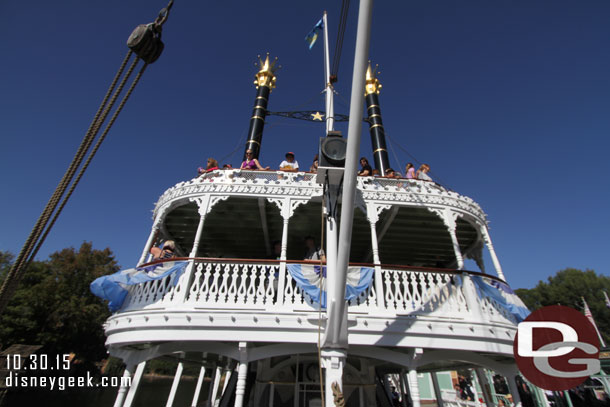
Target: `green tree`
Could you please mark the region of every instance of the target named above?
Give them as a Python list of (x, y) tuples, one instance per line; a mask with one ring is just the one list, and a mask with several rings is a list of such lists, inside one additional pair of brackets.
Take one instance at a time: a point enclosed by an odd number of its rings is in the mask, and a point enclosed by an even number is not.
[(584, 297), (591, 311), (597, 325), (606, 342), (610, 345), (610, 310), (606, 306), (604, 298), (604, 291), (610, 292), (610, 277), (596, 274), (593, 270), (582, 271), (577, 269), (568, 268), (558, 272), (555, 276), (549, 277), (547, 282), (540, 281), (533, 289), (518, 289), (514, 291), (520, 297), (530, 310), (535, 310), (545, 306), (561, 304), (582, 311), (584, 306), (582, 299)]
[[(105, 338), (102, 325), (110, 314), (105, 303), (90, 292), (89, 285), (95, 278), (118, 271), (118, 266), (110, 249), (94, 250), (90, 242), (84, 242), (77, 252), (74, 248), (68, 248), (52, 254), (47, 261), (35, 261), (28, 267), (14, 295), (4, 312), (0, 317), (0, 343), (4, 349), (12, 344), (38, 344), (43, 346), (42, 352), (49, 354), (60, 354), (74, 352), (78, 359), (88, 364), (98, 361), (106, 357)], [(10, 254), (0, 252), (0, 280), (5, 278), (11, 258)]]

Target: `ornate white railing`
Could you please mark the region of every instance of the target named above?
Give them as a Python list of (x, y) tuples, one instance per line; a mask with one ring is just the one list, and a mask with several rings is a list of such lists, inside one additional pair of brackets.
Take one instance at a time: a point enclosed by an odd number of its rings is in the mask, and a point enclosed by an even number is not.
[[(129, 287), (129, 293), (121, 312), (145, 309), (157, 309), (187, 306), (206, 309), (236, 309), (274, 313), (296, 311), (317, 311), (319, 306), (303, 293), (287, 271), (285, 262), (276, 261), (193, 259), (189, 265), (186, 272), (177, 280), (175, 275), (170, 275), (160, 280), (155, 280)], [(508, 310), (494, 299), (476, 290), (468, 272), (387, 268), (377, 266), (375, 270), (376, 275), (368, 290), (348, 302), (350, 313), (393, 316), (404, 315), (433, 315), (448, 318), (464, 319), (467, 315), (484, 321), (516, 324), (516, 319)]]
[[(185, 199), (207, 193), (222, 193), (228, 195), (244, 193), (263, 196), (279, 195), (306, 196), (321, 195), (322, 185), (316, 182), (316, 174), (304, 172), (262, 171), (231, 169), (213, 171), (188, 181), (181, 182), (165, 191), (158, 201), (155, 208), (155, 214), (165, 206), (178, 200)], [(482, 222), (486, 222), (486, 216), (478, 204), (470, 198), (448, 190), (440, 185), (433, 182), (413, 179), (394, 179), (374, 177), (357, 177), (357, 188), (362, 191), (364, 200), (381, 200), (389, 203), (398, 202), (447, 206), (459, 209), (470, 213)]]
[(444, 314), (451, 313), (460, 313), (468, 311), (464, 294), (462, 288), (462, 279), (460, 275), (437, 272), (396, 270), (382, 270), (384, 284), (385, 300), (384, 304), (385, 308), (399, 314), (424, 313), (443, 312)]
[(170, 274), (159, 280), (153, 280), (143, 283), (129, 286), (127, 295), (121, 311), (131, 311), (145, 308), (149, 309), (154, 308), (163, 308), (167, 304), (177, 299), (176, 296), (180, 277), (175, 274)]

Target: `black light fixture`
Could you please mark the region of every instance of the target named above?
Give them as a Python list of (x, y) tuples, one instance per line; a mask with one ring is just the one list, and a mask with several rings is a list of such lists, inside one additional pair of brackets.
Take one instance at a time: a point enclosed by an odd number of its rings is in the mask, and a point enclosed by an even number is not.
[(319, 149), (319, 165), (317, 174), (317, 182), (325, 182), (325, 179), (328, 175), (328, 182), (331, 184), (338, 184), (343, 173), (345, 164), (347, 142), (342, 136), (341, 131), (329, 131), (326, 137), (320, 138)]
[(340, 131), (329, 132), (328, 136), (320, 139), (319, 154), (319, 166), (324, 167), (344, 167), (346, 155), (346, 140), (343, 139)]

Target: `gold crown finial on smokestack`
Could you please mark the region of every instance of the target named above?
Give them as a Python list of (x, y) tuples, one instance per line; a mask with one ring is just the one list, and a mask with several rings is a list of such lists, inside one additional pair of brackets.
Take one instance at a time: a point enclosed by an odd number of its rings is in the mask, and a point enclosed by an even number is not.
[[(382, 87), (378, 80), (375, 76), (375, 72), (371, 69), (371, 63), (369, 60), (369, 64), (366, 73), (365, 96), (374, 93), (379, 94)], [(376, 71), (379, 65), (375, 65), (375, 71)]]
[(257, 89), (261, 86), (266, 86), (271, 89), (275, 88), (276, 79), (275, 72), (280, 66), (276, 67), (277, 57), (271, 62), (270, 61), (269, 54), (267, 53), (265, 61), (264, 61), (259, 57), (259, 72), (255, 75), (255, 79), (254, 83)]

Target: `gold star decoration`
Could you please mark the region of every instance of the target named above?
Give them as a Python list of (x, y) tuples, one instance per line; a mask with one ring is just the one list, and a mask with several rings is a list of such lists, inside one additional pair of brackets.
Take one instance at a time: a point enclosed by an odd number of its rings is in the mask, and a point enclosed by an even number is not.
[(319, 113), (321, 112), (317, 112), (313, 114), (311, 114), (313, 120), (316, 121), (314, 120), (322, 121), (323, 119), (324, 114)]

